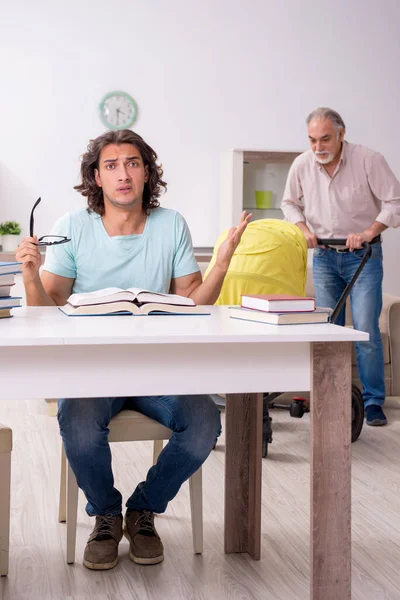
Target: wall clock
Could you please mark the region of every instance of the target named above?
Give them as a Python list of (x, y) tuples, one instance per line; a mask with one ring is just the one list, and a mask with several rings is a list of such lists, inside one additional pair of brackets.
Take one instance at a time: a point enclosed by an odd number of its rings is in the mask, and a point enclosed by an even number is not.
[(106, 94), (102, 99), (99, 105), (99, 112), (102, 123), (109, 129), (116, 130), (131, 128), (137, 117), (137, 105), (133, 98), (128, 94), (122, 91), (114, 91)]

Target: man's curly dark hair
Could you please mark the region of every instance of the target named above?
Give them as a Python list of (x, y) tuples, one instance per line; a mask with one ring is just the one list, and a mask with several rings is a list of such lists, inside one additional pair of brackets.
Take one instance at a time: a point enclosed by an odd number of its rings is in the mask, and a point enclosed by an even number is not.
[(152, 210), (160, 206), (158, 199), (167, 186), (166, 182), (162, 180), (163, 170), (161, 166), (157, 164), (157, 155), (153, 149), (144, 141), (142, 137), (130, 130), (124, 129), (125, 130), (110, 131), (90, 141), (87, 148), (87, 152), (82, 156), (81, 169), (81, 184), (73, 187), (87, 198), (88, 208), (89, 212), (95, 212), (100, 215), (104, 215), (104, 201), (102, 188), (97, 185), (95, 178), (95, 169), (99, 170), (99, 160), (102, 149), (106, 146), (112, 144), (132, 144), (139, 150), (145, 167), (147, 166), (148, 170), (148, 180), (144, 186), (142, 203), (144, 211), (148, 214)]

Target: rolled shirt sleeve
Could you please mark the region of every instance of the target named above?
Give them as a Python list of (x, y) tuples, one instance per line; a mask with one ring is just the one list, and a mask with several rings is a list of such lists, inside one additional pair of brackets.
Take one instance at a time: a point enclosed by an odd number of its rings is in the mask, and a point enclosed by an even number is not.
[(172, 278), (179, 278), (199, 271), (199, 267), (195, 258), (190, 230), (184, 218), (180, 213), (176, 213), (175, 218), (175, 252), (173, 261)]
[(305, 222), (303, 199), (303, 192), (298, 172), (297, 165), (295, 160), (289, 171), (281, 206), (286, 221), (293, 223), (301, 222)]
[(44, 270), (63, 277), (75, 279), (77, 275), (76, 263), (74, 255), (75, 247), (75, 237), (72, 233), (71, 224), (71, 215), (69, 212), (57, 221), (50, 234), (65, 236), (71, 240), (67, 244), (49, 246), (46, 248), (45, 261), (43, 267)]
[(366, 163), (366, 169), (369, 185), (372, 192), (377, 199), (381, 201), (382, 205), (381, 211), (375, 220), (389, 227), (400, 227), (400, 183), (397, 179), (383, 156), (379, 153), (375, 153), (368, 157)]

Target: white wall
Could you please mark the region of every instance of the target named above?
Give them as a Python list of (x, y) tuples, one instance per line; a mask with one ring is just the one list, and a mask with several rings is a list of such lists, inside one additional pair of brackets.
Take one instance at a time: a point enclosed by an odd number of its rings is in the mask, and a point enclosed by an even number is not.
[[(381, 151), (400, 178), (400, 159), (398, 129), (400, 42), (399, 32), (400, 4), (397, 0), (338, 0), (334, 2), (307, 0), (178, 0), (82, 1), (19, 0), (3, 4), (0, 15), (0, 103), (1, 125), (0, 148), (0, 218), (21, 220), (26, 232), (31, 205), (40, 194), (43, 200), (37, 212), (37, 233), (48, 233), (56, 217), (85, 203), (72, 188), (77, 182), (80, 156), (89, 139), (103, 132), (96, 108), (103, 94), (114, 89), (124, 89), (137, 100), (140, 113), (135, 129), (158, 151), (170, 187), (162, 205), (179, 209), (188, 220), (195, 246), (212, 245), (218, 233), (219, 152), (234, 147), (269, 148), (291, 150), (306, 147), (305, 115), (317, 105), (329, 105), (341, 112), (347, 124), (348, 139)], [(395, 274), (399, 231), (385, 233), (385, 290), (400, 294), (400, 278)]]

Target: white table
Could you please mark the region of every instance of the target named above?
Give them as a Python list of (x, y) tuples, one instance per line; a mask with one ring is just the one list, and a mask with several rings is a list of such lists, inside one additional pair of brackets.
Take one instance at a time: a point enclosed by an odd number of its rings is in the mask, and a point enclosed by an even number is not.
[(350, 536), (351, 510), (351, 342), (368, 340), (366, 333), (327, 324), (287, 326), (275, 326), (230, 319), (227, 307), (211, 307), (211, 316), (97, 317), (67, 317), (54, 307), (31, 307), (14, 309), (15, 318), (0, 321), (0, 355), (1, 375), (0, 398), (92, 397), (105, 396), (217, 393), (227, 393), (226, 415), (225, 542), (225, 552), (249, 552), (254, 559), (260, 558), (261, 492), (262, 392), (311, 390), (311, 562), (310, 584), (312, 600), (347, 600), (351, 598), (351, 540)]

